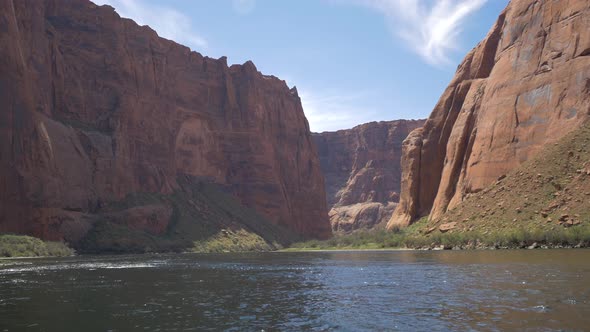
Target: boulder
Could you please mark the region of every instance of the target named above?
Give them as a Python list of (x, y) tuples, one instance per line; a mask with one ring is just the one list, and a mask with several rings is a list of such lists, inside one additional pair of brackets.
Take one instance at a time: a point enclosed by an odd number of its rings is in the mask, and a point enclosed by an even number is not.
[(457, 222), (451, 222), (449, 223), (445, 223), (439, 226), (439, 231), (443, 233), (445, 233), (456, 228), (457, 224)]

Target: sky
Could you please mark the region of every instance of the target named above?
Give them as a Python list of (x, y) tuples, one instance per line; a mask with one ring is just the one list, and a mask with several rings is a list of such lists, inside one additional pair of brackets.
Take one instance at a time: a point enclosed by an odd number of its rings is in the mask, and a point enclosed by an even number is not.
[(289, 87), (297, 87), (311, 130), (317, 132), (351, 128), (359, 124), (373, 121), (427, 118), (465, 55), (486, 36), (502, 10), (506, 7), (508, 0), (214, 0), (94, 0), (98, 5), (107, 4), (112, 5), (121, 16), (131, 18), (141, 25), (149, 25), (161, 36), (187, 46), (203, 55), (215, 58), (228, 56), (228, 64), (241, 64), (251, 59), (263, 74), (276, 76), (286, 81)]

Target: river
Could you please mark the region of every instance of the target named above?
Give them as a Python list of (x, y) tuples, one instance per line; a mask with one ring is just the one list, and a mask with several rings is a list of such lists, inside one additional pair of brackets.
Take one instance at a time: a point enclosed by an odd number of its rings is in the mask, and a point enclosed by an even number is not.
[(339, 331), (519, 331), (590, 330), (590, 250), (564, 250), (466, 251), (363, 251), (337, 252), (288, 252), (207, 255), (199, 254), (116, 256), (88, 256), (0, 261), (0, 331)]

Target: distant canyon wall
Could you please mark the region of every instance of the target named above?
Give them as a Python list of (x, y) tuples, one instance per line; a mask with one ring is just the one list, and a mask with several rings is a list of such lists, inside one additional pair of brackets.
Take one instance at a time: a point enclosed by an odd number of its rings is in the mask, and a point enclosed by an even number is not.
[(378, 224), (385, 222), (389, 219), (399, 199), (401, 173), (400, 164), (402, 142), (411, 131), (423, 125), (424, 120), (400, 120), (396, 121), (373, 122), (360, 125), (351, 129), (312, 134), (317, 145), (321, 166), (325, 176), (327, 201), (330, 210), (330, 218), (333, 231), (340, 232), (348, 232), (363, 228), (371, 228)]

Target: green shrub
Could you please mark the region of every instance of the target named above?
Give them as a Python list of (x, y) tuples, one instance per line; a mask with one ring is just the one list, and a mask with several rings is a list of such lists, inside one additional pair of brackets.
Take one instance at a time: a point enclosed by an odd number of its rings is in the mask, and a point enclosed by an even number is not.
[(18, 235), (0, 235), (0, 257), (30, 257), (53, 256), (69, 256), (74, 254), (73, 250), (65, 245), (64, 243), (58, 242), (44, 242), (40, 239), (28, 236)]
[(74, 250), (66, 245), (66, 244), (62, 242), (52, 241), (44, 242), (47, 249), (47, 256), (63, 257), (67, 256), (71, 256), (75, 254)]
[(536, 243), (540, 245), (554, 246), (590, 246), (590, 227), (584, 226), (575, 226), (570, 228), (559, 228), (550, 230), (517, 228), (500, 231), (480, 233), (475, 231), (463, 232), (441, 233), (437, 231), (427, 235), (419, 232), (419, 230), (411, 228), (389, 232), (383, 230), (363, 231), (345, 235), (339, 235), (325, 241), (319, 241), (315, 240), (293, 244), (290, 248), (307, 249), (370, 249), (393, 248), (429, 248), (442, 245), (446, 248), (474, 248), (478, 247), (523, 248)]

